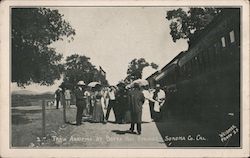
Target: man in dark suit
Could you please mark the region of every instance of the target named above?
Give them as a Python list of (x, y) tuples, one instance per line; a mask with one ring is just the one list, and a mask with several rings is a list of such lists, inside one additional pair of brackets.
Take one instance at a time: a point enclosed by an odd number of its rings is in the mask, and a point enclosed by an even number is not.
[(128, 93), (126, 89), (125, 88), (125, 84), (121, 84), (117, 87), (119, 87), (119, 89), (116, 96), (117, 104), (116, 104), (118, 109), (117, 120), (119, 124), (121, 124), (125, 123), (125, 114), (128, 108), (129, 108), (128, 103)]
[(82, 124), (82, 117), (83, 111), (86, 106), (86, 97), (84, 95), (85, 88), (85, 84), (84, 81), (79, 81), (77, 85), (77, 87), (75, 91), (76, 103), (77, 110), (76, 119), (76, 125), (78, 126)]
[(139, 135), (141, 134), (141, 130), (142, 112), (142, 106), (144, 102), (144, 96), (142, 92), (141, 93), (140, 88), (138, 84), (134, 84), (134, 89), (130, 92), (129, 99), (131, 114), (131, 126), (129, 131), (132, 133), (134, 133), (134, 127), (136, 123), (137, 125), (137, 134)]
[(61, 90), (59, 89), (57, 89), (55, 93), (56, 99), (56, 109), (60, 108), (59, 107), (59, 103), (61, 98)]

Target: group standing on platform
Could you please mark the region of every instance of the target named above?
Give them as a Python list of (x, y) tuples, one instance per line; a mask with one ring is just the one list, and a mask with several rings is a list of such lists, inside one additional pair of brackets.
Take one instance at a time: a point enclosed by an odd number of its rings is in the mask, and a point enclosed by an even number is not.
[[(129, 123), (131, 124), (129, 131), (134, 133), (135, 127), (136, 124), (137, 134), (141, 134), (142, 128), (140, 123), (145, 123), (155, 121), (160, 121), (162, 115), (161, 108), (164, 105), (166, 96), (164, 91), (161, 89), (159, 84), (157, 84), (155, 89), (150, 89), (148, 85), (142, 85), (135, 83), (129, 86), (122, 82), (115, 86), (104, 87), (99, 83), (97, 82), (90, 86), (85, 84), (84, 81), (79, 81), (76, 87), (72, 92), (68, 89), (65, 90), (59, 89), (55, 92), (56, 104), (56, 108), (58, 108), (60, 98), (63, 96), (65, 99), (66, 108), (70, 108), (72, 96), (75, 96), (75, 104), (77, 109), (76, 116), (76, 121), (75, 125), (79, 126), (83, 123), (83, 119), (87, 119), (92, 122), (99, 123), (106, 123), (109, 121), (111, 109), (113, 111), (115, 118), (114, 123), (122, 124)], [(60, 92), (64, 94), (60, 96)]]

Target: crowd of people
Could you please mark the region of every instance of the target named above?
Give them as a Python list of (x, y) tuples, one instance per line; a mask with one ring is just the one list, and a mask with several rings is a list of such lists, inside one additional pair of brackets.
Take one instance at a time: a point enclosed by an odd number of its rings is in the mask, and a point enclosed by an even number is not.
[(98, 83), (91, 87), (85, 84), (84, 81), (79, 81), (74, 91), (70, 91), (69, 89), (63, 90), (58, 89), (55, 93), (56, 99), (56, 108), (60, 107), (59, 106), (59, 102), (62, 96), (62, 92), (64, 95), (66, 107), (70, 107), (71, 103), (70, 102), (72, 96), (75, 96), (75, 104), (77, 108), (76, 119), (75, 125), (80, 126), (82, 123), (82, 118), (89, 118), (90, 121), (98, 123), (106, 123), (109, 121), (110, 115), (111, 110), (113, 110), (115, 118), (114, 122), (121, 124), (127, 123), (131, 123), (130, 132), (134, 132), (134, 127), (136, 123), (137, 127), (137, 133), (141, 135), (141, 123), (147, 122), (158, 121), (161, 119), (161, 107), (164, 105), (166, 96), (164, 91), (160, 89), (160, 85), (158, 83), (155, 88), (156, 89), (151, 88), (147, 85), (141, 85), (137, 83), (127, 86), (122, 82), (115, 86), (104, 87)]

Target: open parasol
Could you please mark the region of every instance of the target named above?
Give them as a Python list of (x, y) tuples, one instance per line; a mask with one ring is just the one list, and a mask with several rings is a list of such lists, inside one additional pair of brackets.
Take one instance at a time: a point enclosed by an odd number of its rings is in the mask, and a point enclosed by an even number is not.
[(145, 86), (149, 85), (148, 81), (144, 79), (136, 79), (138, 80), (134, 80), (132, 83), (133, 86), (135, 83), (139, 84), (139, 86)]
[(101, 83), (99, 82), (91, 82), (87, 85), (90, 87), (95, 87), (97, 85), (101, 85)]

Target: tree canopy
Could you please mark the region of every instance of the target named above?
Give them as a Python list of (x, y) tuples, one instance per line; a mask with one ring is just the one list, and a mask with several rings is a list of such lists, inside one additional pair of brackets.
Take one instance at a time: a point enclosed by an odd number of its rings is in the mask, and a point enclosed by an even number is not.
[(95, 66), (91, 64), (90, 59), (90, 58), (83, 55), (74, 54), (72, 55), (67, 57), (65, 65), (65, 69), (64, 78), (63, 84), (66, 85), (67, 88), (73, 89), (74, 86), (81, 80), (85, 82), (87, 84), (94, 81), (100, 81), (103, 85), (107, 85), (108, 83), (106, 79), (106, 76), (100, 71), (104, 71), (102, 70), (98, 70)]
[(74, 35), (75, 35), (75, 31), (68, 22), (64, 20), (62, 15), (56, 10), (45, 8), (12, 8), (12, 27), (11, 31), (12, 45), (12, 82), (17, 82), (18, 86), (23, 86), (28, 85), (32, 83), (38, 83), (42, 85), (52, 85), (56, 79), (60, 79), (61, 75), (63, 71), (63, 65), (59, 64), (62, 58), (62, 55), (57, 53), (54, 48), (50, 47), (50, 44), (54, 42), (59, 40), (63, 40), (64, 35), (72, 40)]
[(198, 33), (204, 29), (206, 25), (210, 23), (213, 19), (221, 10), (222, 9), (216, 8), (209, 8), (197, 7), (195, 8), (191, 8), (190, 7), (188, 11), (185, 11), (181, 8), (175, 9), (168, 11), (167, 12), (167, 17), (166, 15), (167, 20), (171, 21), (170, 26), (170, 35), (172, 36), (172, 40), (175, 42), (180, 39), (187, 39), (188, 41), (192, 40), (193, 36), (197, 35)]
[(142, 78), (142, 73), (144, 68), (150, 66), (155, 69), (159, 68), (158, 67), (158, 65), (152, 62), (153, 63), (148, 63), (144, 58), (140, 58), (138, 59), (133, 59), (129, 64), (127, 71), (127, 76), (126, 80), (130, 81), (134, 81), (134, 80)]

